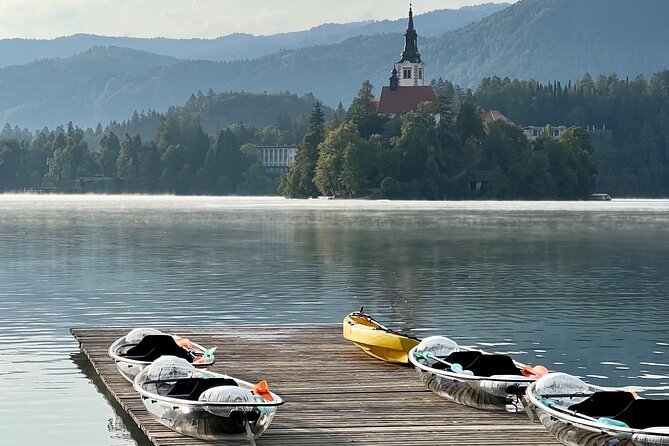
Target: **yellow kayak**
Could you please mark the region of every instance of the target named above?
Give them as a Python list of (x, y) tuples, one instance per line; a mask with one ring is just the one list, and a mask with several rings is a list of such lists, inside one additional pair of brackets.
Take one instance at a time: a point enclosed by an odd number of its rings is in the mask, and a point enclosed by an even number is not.
[(414, 347), (419, 344), (420, 340), (416, 338), (394, 331), (385, 327), (379, 323), (370, 316), (364, 313), (361, 307), (361, 311), (351, 313), (344, 318), (343, 325), (343, 337), (353, 342), (365, 352), (374, 357), (391, 363), (408, 364), (408, 352)]

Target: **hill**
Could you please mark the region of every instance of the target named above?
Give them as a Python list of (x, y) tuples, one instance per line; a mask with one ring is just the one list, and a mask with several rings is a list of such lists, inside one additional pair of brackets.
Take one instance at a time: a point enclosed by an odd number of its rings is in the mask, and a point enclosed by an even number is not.
[[(81, 34), (45, 40), (35, 39), (0, 39), (0, 67), (25, 64), (44, 58), (66, 58), (98, 46), (111, 46), (127, 48), (185, 59), (199, 59), (217, 61), (252, 59), (283, 50), (338, 43), (351, 37), (404, 31), (406, 21), (402, 18), (396, 20), (370, 21), (339, 24), (324, 24), (307, 30), (264, 36), (236, 33), (214, 39), (185, 39), (113, 37)], [(416, 16), (416, 23), (421, 28), (423, 36), (436, 36), (477, 21), (482, 18), (505, 8), (508, 4), (489, 3), (481, 5), (454, 9), (438, 10)]]
[(647, 75), (669, 67), (669, 29), (666, 25), (666, 19), (669, 15), (669, 2), (662, 0), (639, 0), (632, 2), (620, 0), (521, 0), (510, 7), (465, 28), (443, 35), (423, 49), (435, 76), (443, 76), (462, 86), (476, 86), (483, 77), (492, 76), (531, 79), (542, 81), (579, 79), (586, 72), (596, 75), (615, 72), (622, 76), (634, 76), (640, 73)]
[[(183, 103), (196, 90), (269, 92), (290, 91), (300, 95), (311, 93), (329, 105), (348, 104), (364, 80), (369, 78), (378, 89), (387, 83), (390, 71), (402, 48), (402, 35), (398, 33), (353, 37), (336, 44), (285, 50), (246, 61), (218, 62), (201, 60), (182, 61), (175, 58), (113, 47), (96, 48), (70, 58), (40, 61), (22, 66), (0, 69), (0, 86), (6, 94), (0, 95), (0, 121), (34, 128), (73, 120), (86, 127), (127, 116), (134, 110), (151, 109), (164, 110), (172, 104)], [(492, 76), (567, 82), (581, 78), (586, 71), (594, 75), (616, 73), (623, 78), (641, 73), (648, 76), (669, 66), (669, 27), (665, 27), (664, 18), (669, 16), (669, 3), (665, 0), (587, 0), (523, 0), (464, 28), (431, 38), (424, 37), (418, 21), (419, 47), (427, 66), (427, 79), (442, 77), (465, 87), (476, 87), (482, 78)]]

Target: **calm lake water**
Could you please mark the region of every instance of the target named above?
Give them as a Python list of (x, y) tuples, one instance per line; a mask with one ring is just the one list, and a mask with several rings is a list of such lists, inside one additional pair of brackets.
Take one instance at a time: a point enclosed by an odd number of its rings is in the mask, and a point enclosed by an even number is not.
[(413, 328), (418, 336), (441, 334), (493, 351), (514, 353), (519, 359), (576, 374), (596, 384), (669, 386), (669, 201), (619, 200), (608, 202), (488, 202), (289, 201), (277, 198), (232, 198), (0, 195), (0, 445), (135, 445), (135, 441), (104, 397), (99, 393), (68, 329), (74, 326), (134, 326), (179, 324), (282, 323), (340, 323), (346, 312), (362, 307), (391, 326)]

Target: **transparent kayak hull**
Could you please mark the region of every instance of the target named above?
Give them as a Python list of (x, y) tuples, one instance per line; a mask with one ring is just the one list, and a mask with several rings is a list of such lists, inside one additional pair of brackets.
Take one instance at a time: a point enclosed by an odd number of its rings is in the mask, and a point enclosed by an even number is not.
[(243, 441), (249, 438), (246, 425), (248, 425), (252, 435), (256, 439), (264, 433), (273, 420), (275, 413), (265, 414), (260, 414), (258, 419), (250, 422), (246, 421), (244, 414), (237, 412), (229, 416), (216, 415), (216, 410), (205, 406), (194, 406), (190, 404), (183, 404), (177, 405), (149, 398), (143, 398), (143, 402), (147, 410), (157, 421), (180, 434), (204, 440), (232, 440)]
[[(148, 412), (160, 423), (181, 434), (204, 440), (225, 440), (246, 441), (260, 437), (270, 425), (278, 408), (283, 402), (282, 398), (266, 389), (264, 393), (257, 393), (258, 386), (226, 375), (196, 369), (186, 362), (178, 363), (179, 359), (172, 357), (163, 357), (137, 374), (133, 383), (134, 388), (139, 394)], [(159, 367), (163, 367), (156, 374), (155, 370)]]
[(497, 411), (507, 411), (507, 404), (512, 404), (515, 400), (515, 396), (511, 395), (508, 397), (493, 394), (486, 390), (482, 389), (479, 382), (470, 380), (466, 381), (455, 378), (451, 378), (417, 368), (416, 372), (423, 385), (436, 394), (444, 398), (459, 404), (484, 410)]
[[(669, 401), (639, 398), (634, 392), (620, 389), (600, 387), (588, 384), (573, 376), (562, 373), (551, 373), (528, 387), (526, 394), (527, 400), (543, 425), (556, 439), (566, 446), (669, 446)], [(649, 403), (653, 410), (647, 411)]]
[[(508, 355), (491, 355), (481, 351), (459, 346), (453, 341), (447, 338), (436, 336), (424, 340), (409, 352), (409, 360), (414, 365), (417, 375), (424, 386), (441, 397), (462, 405), (490, 411), (525, 412), (521, 399), (527, 386), (536, 380), (536, 378), (524, 376), (522, 372), (530, 366), (513, 361)], [(471, 370), (463, 368), (461, 364), (447, 361), (458, 356), (463, 359), (469, 358)], [(474, 367), (477, 361), (481, 364), (488, 364), (481, 367)]]
[[(129, 351), (138, 345), (141, 339), (128, 339), (130, 334), (116, 340), (110, 347), (108, 351), (109, 356), (114, 360), (120, 374), (127, 380), (132, 383), (134, 379), (142, 369), (151, 364), (154, 361), (130, 358), (126, 356)], [(202, 360), (193, 364), (195, 367), (205, 369), (216, 363), (214, 355), (207, 355), (208, 350), (202, 346), (189, 340), (180, 338), (175, 335), (165, 335), (173, 338), (175, 343), (181, 342), (184, 350), (188, 352), (194, 359), (198, 358)], [(159, 332), (152, 330), (152, 332), (159, 333)]]
[(623, 438), (600, 431), (596, 431), (573, 424), (555, 417), (541, 408), (542, 407), (534, 406), (535, 412), (541, 422), (551, 435), (552, 435), (565, 446), (638, 446), (632, 440), (630, 436)]

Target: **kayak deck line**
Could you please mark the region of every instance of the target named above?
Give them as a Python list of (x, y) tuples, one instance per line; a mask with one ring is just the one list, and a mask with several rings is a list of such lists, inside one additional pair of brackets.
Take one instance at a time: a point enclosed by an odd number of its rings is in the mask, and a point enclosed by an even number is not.
[[(231, 375), (250, 382), (267, 380), (271, 389), (282, 396), (285, 402), (264, 435), (256, 440), (257, 445), (339, 445), (355, 443), (362, 445), (440, 445), (447, 446), (512, 444), (516, 446), (560, 445), (539, 423), (534, 423), (516, 414), (492, 413), (461, 406), (443, 399), (424, 388), (413, 369), (379, 361), (361, 352), (359, 348), (341, 336), (341, 325), (234, 325), (202, 327), (182, 326), (165, 328), (203, 345), (217, 346), (217, 362), (210, 370)], [(108, 391), (144, 434), (154, 446), (199, 446), (219, 444), (180, 435), (154, 420), (129, 382), (120, 375), (114, 362), (107, 354), (110, 344), (136, 327), (112, 328), (74, 328), (70, 330)]]

